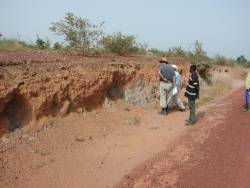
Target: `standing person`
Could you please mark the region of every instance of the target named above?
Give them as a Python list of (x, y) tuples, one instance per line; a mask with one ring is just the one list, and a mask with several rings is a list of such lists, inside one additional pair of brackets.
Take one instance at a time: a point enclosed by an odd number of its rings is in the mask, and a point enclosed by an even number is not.
[(188, 103), (190, 111), (189, 119), (186, 120), (186, 125), (191, 125), (195, 124), (196, 120), (195, 109), (195, 103), (196, 99), (199, 99), (199, 79), (198, 75), (196, 71), (197, 68), (195, 64), (192, 64), (190, 67), (190, 75), (189, 79), (187, 83), (185, 94), (185, 95), (188, 99)]
[(245, 81), (245, 110), (246, 112), (250, 112), (250, 72), (249, 72)]
[(179, 111), (185, 111), (185, 106), (184, 106), (182, 101), (179, 95), (179, 93), (181, 89), (181, 75), (178, 71), (178, 67), (177, 66), (173, 64), (174, 65), (171, 65), (174, 69), (175, 70), (176, 82), (177, 93), (173, 95), (172, 100), (172, 104), (176, 103), (179, 109)]
[(161, 63), (160, 66), (158, 74), (159, 74), (160, 78), (160, 107), (162, 108), (160, 114), (163, 115), (167, 115), (170, 101), (171, 101), (172, 97), (172, 90), (175, 86), (175, 73), (173, 68), (168, 62), (166, 58), (164, 58), (159, 61)]

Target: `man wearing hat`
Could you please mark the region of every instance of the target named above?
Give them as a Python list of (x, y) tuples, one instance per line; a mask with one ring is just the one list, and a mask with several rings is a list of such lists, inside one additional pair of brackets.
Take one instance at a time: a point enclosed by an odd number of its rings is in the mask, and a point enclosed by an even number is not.
[(175, 86), (175, 78), (176, 80), (175, 72), (174, 68), (169, 64), (166, 58), (162, 58), (159, 62), (160, 62), (159, 74), (160, 78), (160, 104), (161, 110), (160, 114), (163, 115), (167, 115), (169, 104), (172, 99), (172, 90)]

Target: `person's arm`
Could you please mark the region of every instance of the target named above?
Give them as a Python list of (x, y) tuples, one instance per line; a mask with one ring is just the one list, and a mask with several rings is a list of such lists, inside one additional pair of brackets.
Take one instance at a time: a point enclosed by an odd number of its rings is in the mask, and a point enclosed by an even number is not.
[(176, 75), (174, 75), (173, 78), (173, 87), (176, 87)]
[(197, 99), (199, 99), (199, 89), (200, 91), (199, 82), (198, 75), (194, 73), (194, 74), (191, 75), (192, 83), (196, 90), (197, 94)]
[(158, 72), (162, 80), (167, 81), (166, 77), (165, 79), (164, 77), (161, 73), (160, 71)]

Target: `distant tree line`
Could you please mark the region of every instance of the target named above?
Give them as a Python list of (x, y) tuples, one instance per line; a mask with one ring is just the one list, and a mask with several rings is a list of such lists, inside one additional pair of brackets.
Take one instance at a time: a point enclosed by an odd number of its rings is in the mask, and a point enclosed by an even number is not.
[[(5, 39), (0, 32), (0, 49), (23, 49), (46, 50), (69, 51), (82, 54), (83, 55), (91, 55), (116, 54), (125, 56), (126, 55), (149, 55), (163, 57), (175, 57), (188, 58), (193, 62), (199, 65), (201, 70), (205, 70), (210, 69), (213, 64), (236, 66), (238, 65), (245, 66), (249, 66), (249, 62), (244, 55), (240, 55), (237, 59), (227, 58), (221, 55), (217, 55), (213, 58), (209, 57), (203, 48), (203, 44), (199, 41), (195, 41), (192, 50), (186, 50), (179, 46), (173, 47), (165, 51), (154, 48), (148, 49), (148, 45), (139, 43), (134, 35), (128, 35), (121, 32), (110, 34), (104, 34), (103, 29), (104, 22), (97, 24), (92, 24), (87, 18), (78, 17), (71, 13), (66, 13), (65, 17), (61, 20), (56, 22), (53, 22), (49, 28), (49, 30), (64, 38), (64, 42), (57, 42), (53, 43), (48, 39), (43, 39), (37, 35), (37, 39), (33, 44), (23, 41), (15, 39)], [(208, 74), (206, 70), (204, 74)]]

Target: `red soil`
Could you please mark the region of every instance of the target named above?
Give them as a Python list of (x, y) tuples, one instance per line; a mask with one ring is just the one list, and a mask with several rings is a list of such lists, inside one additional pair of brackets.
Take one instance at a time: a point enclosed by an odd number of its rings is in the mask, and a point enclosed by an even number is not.
[[(158, 96), (157, 58), (151, 57), (118, 57), (96, 58), (72, 56), (65, 56), (40, 52), (0, 52), (0, 182), (0, 187), (8, 188), (17, 187), (23, 188), (44, 187), (62, 188), (75, 187), (97, 188), (110, 187), (121, 180), (124, 175), (128, 173), (118, 186), (123, 187), (171, 187), (197, 184), (201, 187), (215, 185), (211, 187), (222, 186), (220, 179), (225, 179), (226, 187), (234, 186), (232, 180), (243, 188), (247, 182), (248, 166), (248, 158), (247, 121), (249, 116), (241, 112), (242, 106), (241, 101), (242, 97), (240, 90), (227, 98), (220, 99), (209, 107), (199, 108), (199, 123), (193, 127), (184, 127), (184, 121), (189, 112), (175, 112), (163, 117), (159, 115)], [(219, 76), (223, 73), (226, 79), (234, 84), (233, 89), (238, 88), (242, 83), (242, 74), (245, 70), (241, 69), (221, 67), (230, 71), (219, 71)], [(188, 70), (188, 62), (184, 63), (178, 59), (175, 63), (184, 70), (183, 81), (187, 78)], [(13, 132), (7, 133), (13, 118), (18, 121), (20, 127)], [(233, 161), (232, 150), (237, 162)], [(234, 177), (230, 178), (230, 170)]]
[(158, 157), (145, 163), (131, 174), (127, 175), (118, 187), (153, 187), (166, 188), (164, 187), (199, 188), (219, 188), (224, 187), (231, 188), (244, 187), (246, 188), (250, 186), (250, 178), (249, 180), (250, 169), (250, 114), (243, 112), (243, 90), (238, 90), (224, 99), (216, 103), (205, 116), (203, 120), (194, 127), (190, 134), (178, 141), (170, 151), (162, 153)]

